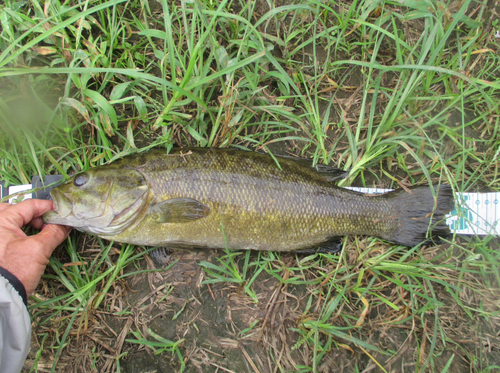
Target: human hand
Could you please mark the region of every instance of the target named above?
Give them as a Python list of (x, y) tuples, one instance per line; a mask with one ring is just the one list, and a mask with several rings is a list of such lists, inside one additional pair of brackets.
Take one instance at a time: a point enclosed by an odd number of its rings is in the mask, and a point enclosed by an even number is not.
[[(31, 199), (12, 205), (0, 202), (0, 265), (14, 275), (23, 284), (28, 295), (32, 294), (39, 282), (51, 255), (54, 249), (67, 238), (71, 228), (64, 226), (42, 223), (42, 214), (53, 209), (53, 201)], [(42, 232), (32, 236), (27, 236), (21, 228), (27, 224)]]

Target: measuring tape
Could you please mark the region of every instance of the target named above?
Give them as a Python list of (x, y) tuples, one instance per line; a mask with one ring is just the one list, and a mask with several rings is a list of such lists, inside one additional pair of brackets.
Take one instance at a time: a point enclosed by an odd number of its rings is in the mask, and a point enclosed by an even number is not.
[[(500, 193), (493, 192), (491, 193), (456, 193), (456, 197), (459, 207), (446, 216), (446, 222), (452, 232), (459, 234), (472, 235), (500, 235)], [(0, 181), (0, 199), (12, 195), (17, 195), (8, 200), (12, 203), (18, 199), (20, 192), (23, 199), (33, 198), (50, 200), (50, 190), (58, 185), (44, 188), (44, 186), (62, 181), (62, 175), (47, 175), (43, 181), (38, 176), (32, 177), (32, 184), (18, 185), (5, 187), (5, 182)], [(390, 189), (348, 187), (347, 189), (370, 194), (382, 194), (393, 190)], [(27, 191), (36, 188), (43, 188), (35, 192), (22, 194), (23, 191)]]

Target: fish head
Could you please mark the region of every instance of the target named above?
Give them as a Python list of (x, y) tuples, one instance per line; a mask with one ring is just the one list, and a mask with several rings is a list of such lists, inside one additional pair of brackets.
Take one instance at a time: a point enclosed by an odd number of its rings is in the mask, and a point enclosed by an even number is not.
[(56, 209), (45, 213), (42, 218), (45, 223), (67, 225), (85, 232), (103, 235), (114, 235), (120, 233), (130, 225), (144, 209), (147, 202), (149, 187), (143, 175), (138, 170), (107, 166), (96, 168), (77, 174), (64, 183), (52, 190), (51, 195)]

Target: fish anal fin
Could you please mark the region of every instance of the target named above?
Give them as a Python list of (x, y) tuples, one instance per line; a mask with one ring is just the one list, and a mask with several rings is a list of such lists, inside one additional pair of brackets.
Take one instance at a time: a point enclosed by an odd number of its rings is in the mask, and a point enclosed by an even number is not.
[(309, 247), (303, 249), (295, 250), (294, 253), (300, 254), (304, 254), (308, 255), (310, 254), (321, 253), (325, 254), (327, 253), (334, 254), (339, 252), (342, 250), (343, 244), (340, 237), (331, 237), (325, 241)]
[(210, 208), (202, 203), (196, 200), (188, 198), (175, 198), (156, 203), (150, 207), (150, 214), (153, 219), (160, 223), (183, 223), (193, 221), (207, 216), (210, 212)]

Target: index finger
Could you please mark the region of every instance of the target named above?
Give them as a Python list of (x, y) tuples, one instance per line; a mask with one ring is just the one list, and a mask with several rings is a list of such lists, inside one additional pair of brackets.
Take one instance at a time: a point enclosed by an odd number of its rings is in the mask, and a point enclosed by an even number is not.
[(19, 228), (28, 224), (35, 218), (42, 216), (45, 212), (53, 210), (53, 201), (32, 199), (28, 199), (17, 204), (9, 206), (9, 208), (4, 209), (0, 211), (4, 217), (12, 219)]

